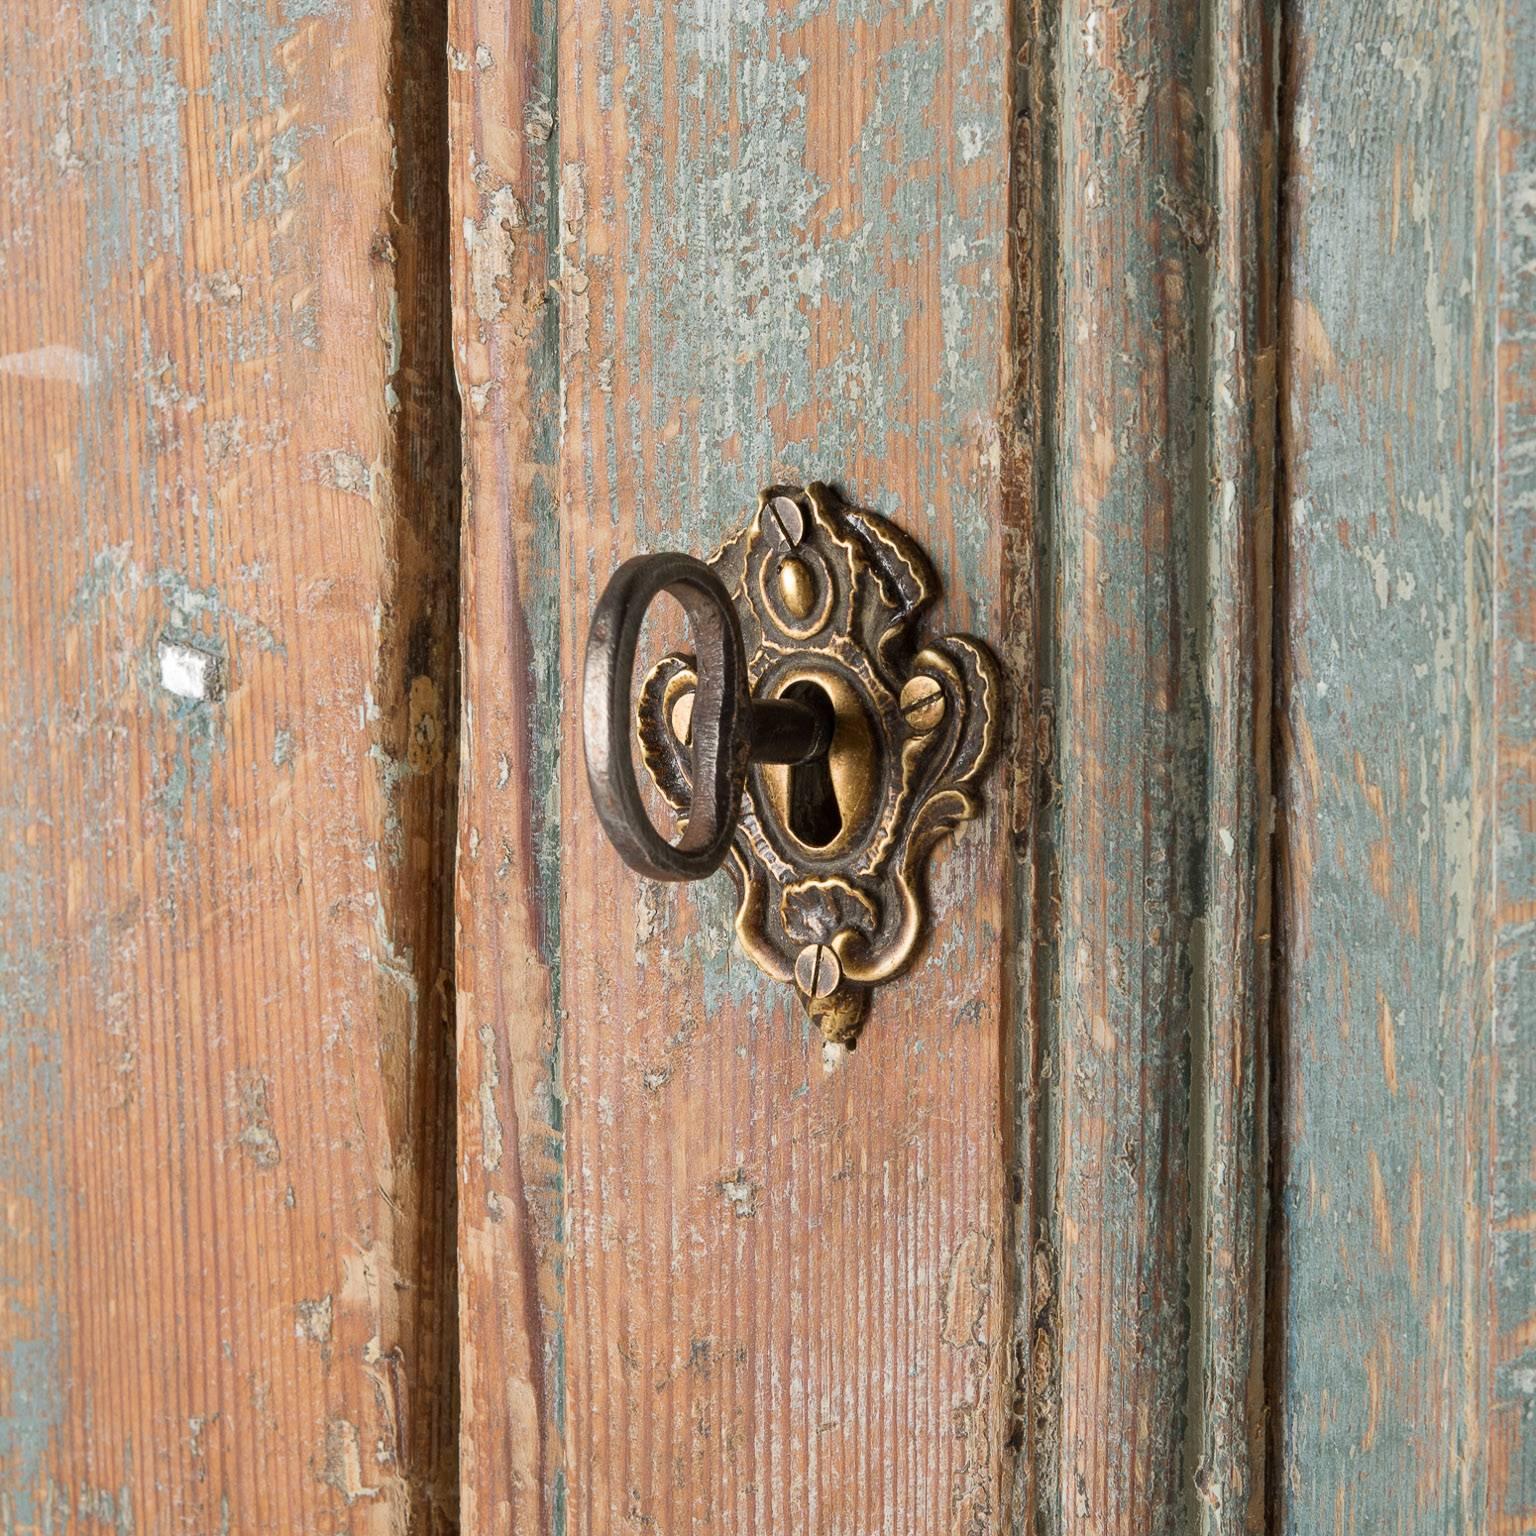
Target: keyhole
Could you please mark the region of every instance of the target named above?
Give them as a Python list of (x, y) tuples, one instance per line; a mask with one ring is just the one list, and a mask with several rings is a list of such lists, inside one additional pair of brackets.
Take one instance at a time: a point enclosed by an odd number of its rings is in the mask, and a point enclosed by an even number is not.
[[(801, 843), (810, 848), (824, 848), (833, 843), (843, 831), (843, 815), (837, 799), (827, 754), (807, 762), (791, 766), (789, 770), (788, 818), (790, 830)], [(813, 681), (803, 680), (793, 684), (784, 691), (783, 697), (829, 713), (833, 713), (833, 702), (825, 690)]]

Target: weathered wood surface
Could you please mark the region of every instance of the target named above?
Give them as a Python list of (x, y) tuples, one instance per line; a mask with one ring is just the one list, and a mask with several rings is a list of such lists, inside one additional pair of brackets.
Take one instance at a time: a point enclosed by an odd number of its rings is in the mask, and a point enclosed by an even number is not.
[[(1287, 21), (1279, 620), (1281, 861), (1268, 1377), (1262, 1372), (1275, 308), (1274, 0), (1040, 8), (513, 3), (353, 12), (316, 2), (40, 9), (29, 1), (0, 38), (9, 180), (0, 240), (0, 587), (11, 764), (0, 791), (0, 1530), (443, 1529), (482, 1531), (1171, 1531), (1536, 1529), (1529, 1052), (1532, 903), (1531, 153), (1528, 8), (1297, 4)], [(634, 882), (602, 840), (586, 799), (571, 688), (597, 588), (633, 548), (713, 548), (770, 478), (828, 475), (920, 536), (950, 586), (945, 621), (995, 638), (1011, 673), (1013, 745), (986, 819), (940, 862), (934, 953), (877, 1008), (862, 1049), (829, 1074), (791, 999), (731, 950), (727, 882), (685, 892)], [(458, 1330), (454, 1330), (449, 861), (458, 762)], [(463, 440), (463, 722), (456, 726), (457, 445), (445, 341), (449, 229)], [(168, 690), (161, 667), (215, 666), (202, 698)]]
[[(453, 23), (457, 350), (466, 403), (466, 739), (460, 846), (465, 1508), (487, 1529), (560, 1528), (951, 1530), (1005, 1518), (1045, 1529), (1240, 1530), (1260, 1524), (1261, 1051), (1266, 962), (1267, 649), (1273, 387), (1271, 6), (1234, 3), (1209, 12), (1169, 5), (1152, 25), (1088, 7), (1059, 30), (980, 6), (870, 18), (767, 8), (704, 15), (642, 4), (562, 9), (554, 75), (545, 52), (554, 18), (462, 5)], [(919, 534), (951, 581), (950, 616), (997, 638), (1011, 666), (1019, 746), (993, 792), (1002, 805), (943, 865), (938, 951), (905, 986), (882, 996), (863, 1048), (828, 1077), (790, 1000), (731, 951), (726, 882), (687, 892), (636, 883), (605, 844), (587, 803), (571, 691), (599, 583), (634, 548), (713, 548), (769, 478), (830, 475)], [(1035, 633), (1033, 503), (1050, 505), (1051, 604)], [(557, 520), (549, 460), (556, 378), (563, 408)], [(544, 284), (553, 243), (560, 351)], [(1032, 800), (1048, 798), (1038, 867)], [(548, 637), (558, 609), (563, 659), (556, 677)]]
[[(932, 952), (909, 979), (880, 993), (859, 1050), (830, 1072), (794, 998), (733, 949), (728, 879), (680, 890), (637, 881), (607, 845), (588, 801), (574, 709), (567, 709), (561, 773), (560, 987), (565, 1140), (564, 1369), (569, 1530), (598, 1536), (611, 1531), (926, 1533), (995, 1529), (1011, 1382), (1005, 1334), (1002, 975), (1007, 864), (998, 805), (938, 861)], [(757, 488), (776, 479), (830, 478), (919, 537), (949, 588), (938, 623), (1000, 635), (1003, 419), (1010, 393), (1007, 164), (1012, 37), (996, 4), (675, 6), (659, 0), (559, 5), (562, 672), (575, 678), (594, 598), (618, 559), (638, 549), (711, 550), (754, 509)]]
[(1040, 1212), (1056, 1275), (1054, 1445), (1040, 1445), (1038, 1499), (1051, 1530), (1166, 1533), (1179, 1525), (1184, 1503), (1181, 1472), (1189, 1318), (1184, 1296), (1191, 1260), (1189, 1032), (1200, 760), (1193, 715), (1200, 699), (1193, 632), (1200, 614), (1189, 558), (1200, 447), (1194, 245), (1178, 220), (1202, 208), (1194, 119), (1196, 6), (1176, 3), (1111, 10), (1085, 2), (1064, 7), (1058, 35), (1056, 193), (1060, 273), (1055, 391), (1046, 406), (1058, 440), (1046, 587), (1053, 702), (1050, 836), (1056, 869), (1042, 948), (1055, 960), (1054, 988), (1044, 1011), (1049, 1126), (1039, 1176), (1050, 1182)]
[(1493, 1395), (1488, 1468), (1491, 1536), (1527, 1536), (1536, 1530), (1536, 7), (1527, 0), (1506, 0), (1500, 146), (1498, 540), (1494, 551), (1496, 620), (1496, 953), (1492, 1186), (1493, 1308)]
[(311, 3), (14, 2), (0, 30), (0, 653), (4, 659), (0, 798), (0, 1532), (349, 1532), (447, 1529), (454, 1499), (449, 910), (454, 721), (456, 458), (446, 374), (442, 182), (432, 124), (442, 122), (442, 42), (427, 11), (395, 28), (391, 9)]
[(1238, 1531), (1261, 1525), (1260, 1218), (1263, 1173), (1261, 1047), (1267, 977), (1267, 647), (1273, 418), (1271, 281), (1264, 255), (1272, 230), (1274, 95), (1268, 64), (1274, 6), (1259, 3), (1107, 5), (1067, 5), (1056, 37), (1053, 243), (1059, 282), (1046, 313), (1056, 339), (1043, 416), (1053, 437), (1041, 649), (1041, 700), (1054, 705), (1045, 855), (1052, 865), (1037, 922), (1041, 957), (1042, 1123), (1036, 1139), (1041, 1232), (1057, 1273), (1046, 1338), (1055, 1352), (1035, 1367), (1057, 1399), (1036, 1453), (1041, 1529), (1090, 1532)]
[(559, 1269), (562, 1234), (562, 1093), (559, 1058), (561, 870), (559, 771), (566, 696), (560, 653), (558, 307), (551, 285), (558, 169), (554, 4), (458, 0), (449, 8), (450, 178), (454, 230), (455, 361), (464, 416), (463, 613), (464, 670), (458, 859), (458, 1034), (461, 1449), (461, 1513), (464, 1531), (491, 1536), (564, 1530), (564, 1327)]
[(1495, 471), (1496, 131), (1500, 86), (1499, 5), (1300, 0), (1287, 19), (1282, 412), (1281, 590), (1278, 601), (1280, 850), (1270, 1391), (1275, 1406), (1271, 1520), (1276, 1531), (1476, 1532), (1488, 1527), (1490, 1058), (1493, 1046), (1493, 572)]
[(1210, 50), (1205, 179), (1211, 217), (1203, 318), (1207, 465), (1199, 480), (1204, 528), (1192, 554), (1205, 588), (1205, 616), (1197, 635), (1205, 700), (1207, 777), (1204, 791), (1202, 920), (1196, 925), (1196, 1019), (1189, 1066), (1196, 1099), (1204, 1093), (1203, 1113), (1191, 1119), (1197, 1172), (1192, 1227), (1197, 1245), (1189, 1303), (1196, 1322), (1191, 1363), (1190, 1446), (1199, 1459), (1187, 1468), (1200, 1530), (1216, 1535), (1266, 1531), (1264, 1355), (1268, 1129), (1267, 1033), (1272, 963), (1272, 720), (1278, 241), (1278, 83), (1275, 66), (1281, 15), (1279, 0), (1218, 0), (1205, 11), (1202, 45)]

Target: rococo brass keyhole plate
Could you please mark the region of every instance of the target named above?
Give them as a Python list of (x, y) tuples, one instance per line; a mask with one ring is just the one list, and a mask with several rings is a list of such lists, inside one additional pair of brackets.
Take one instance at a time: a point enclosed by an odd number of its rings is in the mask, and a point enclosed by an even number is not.
[[(605, 823), (630, 862), (669, 878), (691, 878), (700, 868), (657, 866), (657, 858), (683, 861), (667, 844), (650, 860), (626, 847), (632, 816), (608, 781), (621, 767), (608, 702), (627, 712), (629, 667), (643, 606), (663, 587), (685, 597), (700, 657), (669, 654), (646, 675), (634, 715), (645, 768), (686, 827), (691, 816), (710, 820), (677, 848), (729, 837), (728, 861), (740, 894), (736, 927), (743, 949), (771, 977), (794, 984), (828, 1041), (847, 1045), (857, 1040), (872, 986), (900, 975), (915, 960), (927, 927), (925, 873), (928, 856), (941, 837), (978, 813), (977, 784), (995, 749), (1001, 694), (996, 663), (982, 643), (966, 635), (948, 635), (918, 645), (916, 621), (938, 592), (932, 569), (912, 539), (882, 518), (846, 504), (827, 484), (773, 487), (761, 493), (757, 513), (704, 567), (679, 555), (640, 557), (625, 568), (631, 578), (653, 576), (639, 596), (604, 594), (588, 646), (587, 722), (589, 774)], [(723, 585), (741, 632), (720, 645), (718, 616), (709, 618), (710, 638), (701, 640), (697, 598), (711, 570)], [(736, 822), (694, 806), (695, 769), (734, 807), (741, 782)], [(745, 662), (745, 709), (734, 681), (712, 680), (706, 719), (700, 672), (732, 671), (731, 645)], [(691, 597), (676, 584), (678, 561), (693, 571)], [(628, 625), (629, 656), (615, 637)]]

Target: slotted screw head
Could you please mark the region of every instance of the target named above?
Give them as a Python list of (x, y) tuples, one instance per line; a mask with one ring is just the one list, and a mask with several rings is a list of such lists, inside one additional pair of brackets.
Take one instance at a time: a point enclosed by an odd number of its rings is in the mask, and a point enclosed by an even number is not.
[(841, 982), (841, 968), (836, 954), (829, 945), (821, 944), (809, 944), (801, 950), (795, 963), (795, 978), (798, 987), (807, 998), (821, 998), (830, 996)]
[(935, 729), (943, 719), (946, 709), (946, 700), (941, 686), (932, 678), (920, 675), (909, 679), (903, 687), (899, 699), (900, 713), (908, 726), (915, 734), (924, 735)]
[(763, 509), (762, 520), (764, 531), (777, 547), (786, 551), (798, 547), (804, 536), (804, 514), (799, 502), (789, 496), (781, 495), (770, 499)]

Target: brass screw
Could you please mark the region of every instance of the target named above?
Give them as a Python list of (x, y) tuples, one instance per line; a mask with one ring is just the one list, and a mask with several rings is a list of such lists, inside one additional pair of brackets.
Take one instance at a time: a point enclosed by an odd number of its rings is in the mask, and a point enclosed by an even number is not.
[(684, 745), (691, 745), (691, 724), (695, 698), (695, 691), (691, 689), (678, 696), (672, 707), (670, 718), (671, 727), (676, 738)]
[(773, 498), (764, 507), (762, 516), (764, 531), (781, 550), (791, 550), (798, 546), (804, 536), (804, 516), (802, 508), (796, 500), (788, 496), (781, 495)]
[(841, 982), (841, 968), (835, 951), (828, 945), (815, 943), (807, 945), (800, 951), (795, 964), (795, 978), (797, 986), (807, 998), (822, 998), (830, 996)]
[(940, 724), (946, 711), (946, 701), (942, 688), (934, 679), (924, 676), (916, 676), (909, 679), (903, 687), (899, 699), (900, 712), (911, 730), (918, 735), (928, 734)]

